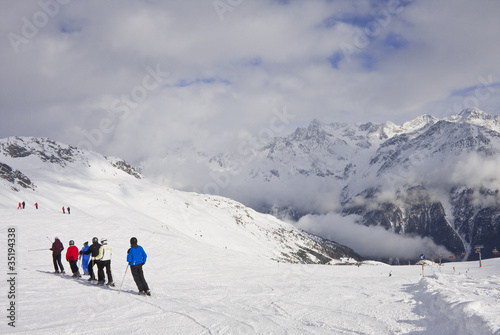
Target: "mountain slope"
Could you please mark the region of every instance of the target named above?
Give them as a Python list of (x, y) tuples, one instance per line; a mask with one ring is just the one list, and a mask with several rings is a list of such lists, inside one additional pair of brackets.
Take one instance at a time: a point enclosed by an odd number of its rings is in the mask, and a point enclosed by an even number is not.
[(359, 260), (359, 256), (347, 248), (341, 248), (342, 252), (333, 252), (331, 248), (324, 248), (321, 243), (289, 224), (281, 221), (270, 215), (261, 214), (239, 203), (223, 197), (187, 193), (161, 187), (144, 178), (133, 168), (125, 162), (116, 158), (107, 158), (95, 153), (85, 151), (46, 139), (17, 137), (0, 140), (0, 162), (2, 166), (0, 190), (0, 209), (4, 210), (15, 209), (18, 202), (24, 201), (30, 206), (37, 202), (41, 210), (52, 212), (54, 216), (59, 216), (61, 206), (70, 206), (72, 210), (71, 218), (79, 213), (91, 217), (95, 211), (107, 213), (109, 222), (101, 222), (102, 225), (115, 224), (121, 219), (140, 214), (144, 221), (136, 224), (141, 225), (154, 225), (186, 235), (202, 243), (227, 250), (289, 262), (312, 263), (326, 263), (342, 257), (353, 257)]

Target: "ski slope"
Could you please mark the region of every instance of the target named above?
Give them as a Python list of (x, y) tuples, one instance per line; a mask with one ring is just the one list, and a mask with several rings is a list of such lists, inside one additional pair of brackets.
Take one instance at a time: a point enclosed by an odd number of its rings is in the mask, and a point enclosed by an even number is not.
[[(25, 210), (1, 209), (3, 232), (1, 236), (2, 245), (6, 246), (7, 226), (16, 229), (17, 256), (15, 297), (16, 311), (15, 328), (8, 325), (7, 270), (3, 271), (1, 304), (4, 316), (0, 330), (2, 334), (117, 334), (131, 333), (152, 334), (448, 334), (500, 334), (500, 259), (483, 260), (481, 269), (477, 262), (449, 263), (443, 266), (427, 264), (422, 278), (420, 266), (390, 266), (369, 261), (359, 266), (339, 266), (288, 264), (269, 260), (261, 256), (217, 247), (162, 225), (144, 221), (144, 214), (130, 211), (126, 216), (109, 217), (105, 210), (97, 210), (90, 215), (73, 208), (71, 216), (42, 206), (37, 210), (28, 205)], [(89, 285), (87, 281), (50, 273), (53, 269), (49, 247), (56, 234), (67, 248), (69, 239), (74, 239), (78, 247), (94, 236), (106, 237), (113, 248), (112, 268), (117, 286), (113, 289)], [(152, 297), (137, 296), (131, 273), (126, 271), (126, 253), (130, 236), (136, 236), (149, 255), (144, 274), (152, 292)], [(6, 269), (6, 257), (2, 257), (1, 269)], [(67, 273), (70, 265), (63, 260)], [(44, 248), (48, 250), (29, 251)]]

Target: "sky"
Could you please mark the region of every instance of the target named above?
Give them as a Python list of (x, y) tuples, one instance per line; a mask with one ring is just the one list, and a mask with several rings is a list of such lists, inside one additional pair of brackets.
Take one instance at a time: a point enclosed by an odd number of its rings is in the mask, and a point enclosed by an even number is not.
[(1, 1), (0, 9), (0, 136), (40, 136), (136, 162), (149, 157), (161, 156), (169, 149), (188, 144), (207, 152), (233, 151), (241, 141), (271, 129), (274, 136), (286, 136), (299, 126), (307, 126), (314, 118), (325, 122), (394, 122), (399, 124), (426, 113), (437, 117), (450, 115), (468, 107), (477, 107), (491, 114), (500, 112), (500, 75), (497, 63), (500, 46), (497, 42), (499, 1), (420, 1), (398, 0), (385, 1), (269, 0), (114, 1), (40, 0), (36, 1)]

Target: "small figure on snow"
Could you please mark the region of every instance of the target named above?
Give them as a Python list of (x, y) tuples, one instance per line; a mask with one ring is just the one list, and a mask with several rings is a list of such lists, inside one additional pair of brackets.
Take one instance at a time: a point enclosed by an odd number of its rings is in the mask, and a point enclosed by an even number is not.
[(87, 254), (83, 254), (89, 249), (88, 241), (86, 241), (83, 246), (80, 253), (79, 259), (81, 259), (81, 264), (84, 274), (85, 275), (89, 275), (88, 270), (88, 266), (90, 257), (91, 256)]
[(23, 201), (22, 204), (22, 209), (25, 209), (25, 201)]
[(70, 214), (70, 208), (68, 205), (67, 209), (67, 213)]
[(20, 201), (18, 204), (18, 208), (16, 209), (22, 209), (22, 205)]
[(63, 205), (62, 210), (63, 214), (65, 214), (65, 207)]
[(38, 209), (38, 203), (36, 201), (35, 206), (35, 208)]
[(70, 239), (69, 244), (70, 246), (67, 250), (66, 255), (66, 259), (70, 264), (71, 269), (73, 274), (73, 277), (77, 277), (77, 278), (81, 277), (77, 263), (78, 258), (79, 254), (78, 248), (74, 245), (74, 241)]
[(146, 263), (147, 255), (141, 246), (137, 245), (137, 240), (134, 236), (130, 240), (131, 248), (128, 249), (127, 254), (127, 262), (129, 263), (132, 274), (135, 282), (139, 290), (139, 295), (151, 295), (147, 282), (145, 280), (142, 267)]
[[(64, 275), (64, 268), (61, 261), (61, 253), (63, 249), (64, 251), (64, 247), (62, 243), (57, 236), (56, 236), (51, 248), (49, 249), (52, 251), (53, 263), (55, 271), (55, 273), (59, 273), (59, 272), (63, 273)], [(59, 270), (60, 267), (60, 271)]]
[(112, 249), (107, 243), (107, 239), (101, 239), (101, 243), (102, 245), (100, 249), (99, 255), (97, 256), (98, 264), (97, 262), (98, 268), (98, 278), (102, 278), (98, 281), (98, 285), (104, 285), (104, 268), (106, 268), (106, 275), (108, 280), (107, 285), (114, 287), (115, 286), (113, 280), (111, 270), (111, 263)]
[[(85, 255), (90, 255), (90, 261), (88, 267), (88, 272), (90, 276), (89, 281), (96, 281), (96, 280), (93, 269), (94, 265), (98, 262), (96, 258), (99, 254), (99, 249), (100, 251), (101, 244), (99, 244), (97, 236), (92, 239), (92, 245), (90, 245), (88, 249), (85, 252), (81, 251), (80, 254)], [(104, 280), (103, 279), (98, 277), (99, 282), (100, 281)]]

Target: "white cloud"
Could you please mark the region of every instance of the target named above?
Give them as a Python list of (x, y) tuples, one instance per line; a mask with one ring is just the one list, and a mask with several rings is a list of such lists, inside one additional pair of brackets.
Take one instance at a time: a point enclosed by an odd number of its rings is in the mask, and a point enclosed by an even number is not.
[[(0, 61), (8, 66), (0, 67), (0, 131), (3, 136), (16, 135), (46, 136), (75, 145), (86, 139), (82, 132), (97, 129), (112, 101), (122, 98), (143, 81), (146, 65), (170, 73), (163, 84), (136, 107), (127, 118), (112, 118), (115, 126), (95, 149), (106, 154), (119, 154), (132, 161), (141, 157), (161, 154), (164, 148), (184, 142), (194, 143), (204, 149), (223, 151), (236, 142), (241, 133), (255, 134), (268, 124), (273, 109), (287, 107), (296, 117), (287, 130), (292, 131), (293, 126), (305, 125), (315, 118), (325, 121), (405, 121), (430, 109), (437, 112), (447, 108), (457, 97), (450, 97), (451, 92), (478, 84), (478, 77), (492, 75), (494, 82), (499, 82), (495, 57), (500, 48), (495, 41), (496, 14), (500, 6), (498, 2), (443, 2), (433, 3), (410, 1), (375, 2), (371, 1), (243, 1), (225, 14), (222, 21), (211, 1), (112, 1), (100, 4), (73, 1), (59, 7), (26, 43), (19, 44), (17, 54), (7, 37), (11, 32), (22, 36), (24, 19), (30, 21), (43, 10), (37, 1), (25, 2), (9, 1), (1, 3), (0, 46)], [(356, 53), (350, 56), (350, 62), (340, 58), (337, 69), (328, 61), (331, 56), (342, 53), (346, 44), (356, 47)], [(365, 44), (360, 44), (359, 33), (373, 28), (374, 21), (380, 25)], [(484, 104), (495, 105), (497, 92)], [(381, 14), (393, 6), (392, 15), (384, 18)]]
[(413, 259), (418, 260), (419, 255), (422, 253), (428, 258), (435, 258), (440, 255), (446, 256), (453, 255), (446, 248), (436, 245), (430, 238), (424, 237), (411, 237), (395, 234), (380, 226), (366, 226), (356, 223), (357, 217), (353, 215), (346, 217), (333, 213), (329, 213), (325, 215), (306, 215), (295, 224), (300, 228), (331, 240), (348, 246), (364, 257), (375, 257), (394, 258)]

